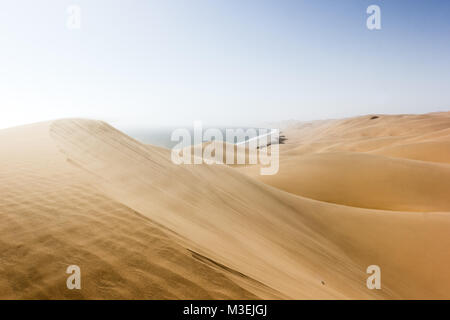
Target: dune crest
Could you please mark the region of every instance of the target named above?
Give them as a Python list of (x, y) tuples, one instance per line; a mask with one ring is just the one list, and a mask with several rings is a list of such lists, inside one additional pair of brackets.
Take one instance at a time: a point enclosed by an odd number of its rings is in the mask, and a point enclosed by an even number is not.
[(421, 115), (376, 115), (337, 120), (317, 121), (306, 123), (290, 123), (284, 130), (288, 139), (286, 143), (280, 146), (280, 169), (278, 175), (268, 176), (260, 176), (255, 167), (241, 168), (241, 171), (265, 183), (294, 194), (322, 201), (364, 208), (400, 211), (431, 212), (450, 211), (450, 205), (450, 147), (450, 112)]
[[(251, 176), (252, 166), (231, 168), (225, 165), (176, 165), (171, 162), (169, 151), (140, 143), (101, 121), (78, 119), (66, 119), (3, 130), (0, 131), (0, 144), (10, 152), (0, 155), (2, 175), (0, 228), (1, 272), (9, 276), (0, 278), (0, 295), (4, 298), (69, 298), (222, 299), (226, 298), (327, 299), (448, 298), (450, 277), (446, 271), (450, 260), (447, 248), (450, 244), (450, 215), (441, 194), (433, 194), (432, 213), (357, 208), (302, 197), (268, 185)], [(325, 145), (329, 137), (325, 134), (317, 141), (309, 141), (307, 149), (321, 148), (316, 157), (344, 152), (350, 159), (340, 157), (335, 161), (364, 163), (364, 155), (354, 160), (355, 148), (363, 148), (369, 153), (384, 146), (376, 141), (377, 148), (369, 148), (355, 140), (345, 127), (352, 126), (351, 132), (367, 137), (368, 132), (383, 140), (380, 128), (365, 130), (358, 125), (366, 118), (335, 122), (343, 128), (330, 127), (324, 131), (333, 135), (341, 129), (352, 146)], [(368, 159), (387, 159), (400, 167), (391, 172), (426, 170), (432, 165), (444, 188), (447, 164), (404, 159), (366, 153)], [(298, 137), (286, 130), (288, 141), (280, 150), (291, 160), (303, 153), (308, 130), (332, 121), (292, 129), (305, 133), (305, 137)], [(82, 291), (67, 291), (65, 268), (71, 264), (79, 264), (83, 273)], [(373, 264), (380, 265), (383, 276), (382, 290), (369, 290), (366, 286), (366, 267)], [(419, 135), (445, 140), (445, 134), (432, 137), (426, 124), (421, 124)], [(417, 199), (411, 204), (428, 208), (429, 202), (413, 193)], [(433, 120), (444, 131), (444, 121)], [(398, 161), (415, 164), (405, 168)], [(389, 206), (399, 201), (395, 198), (387, 202)], [(409, 132), (408, 141), (418, 140)], [(398, 197), (399, 188), (391, 191)], [(367, 204), (371, 198), (360, 198)]]
[[(328, 240), (312, 228), (314, 221), (309, 221), (310, 217), (302, 215), (300, 211), (284, 204), (284, 194), (255, 181), (223, 165), (175, 165), (166, 157), (152, 152), (152, 147), (146, 147), (104, 123), (84, 120), (64, 120), (54, 122), (51, 127), (51, 136), (58, 142), (58, 146), (71, 162), (96, 176), (96, 184), (104, 193), (168, 229), (195, 251), (243, 274), (291, 298), (348, 298), (353, 296), (370, 297), (377, 293), (365, 289), (364, 271)], [(320, 284), (324, 279), (328, 282), (327, 287)]]

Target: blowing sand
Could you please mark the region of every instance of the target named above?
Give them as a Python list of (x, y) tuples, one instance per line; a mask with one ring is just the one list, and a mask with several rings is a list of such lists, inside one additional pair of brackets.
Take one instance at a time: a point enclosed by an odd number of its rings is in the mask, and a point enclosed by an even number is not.
[[(171, 162), (169, 150), (142, 144), (103, 122), (79, 119), (60, 120), (0, 130), (0, 193), (0, 298), (171, 299), (361, 299), (450, 298), (450, 200), (450, 112), (425, 115), (367, 116), (348, 119), (291, 124), (283, 130), (288, 141), (280, 147), (280, 172), (272, 176), (259, 176), (258, 166), (194, 165), (176, 165)], [(366, 267), (373, 264), (380, 265), (382, 272), (382, 290), (369, 290), (366, 286)], [(81, 267), (82, 290), (67, 290), (65, 268), (74, 264)]]

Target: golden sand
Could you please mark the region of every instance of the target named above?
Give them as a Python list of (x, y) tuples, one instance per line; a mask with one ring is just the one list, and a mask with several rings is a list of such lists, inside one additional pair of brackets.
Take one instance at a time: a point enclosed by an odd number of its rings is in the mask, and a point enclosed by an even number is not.
[[(258, 166), (194, 165), (176, 165), (171, 162), (169, 150), (142, 144), (103, 122), (79, 119), (60, 120), (0, 130), (0, 189), (0, 298), (171, 299), (266, 299), (318, 299), (450, 298), (450, 152), (450, 112), (424, 115), (372, 116), (304, 123), (292, 123), (283, 130), (288, 140), (280, 148), (280, 172), (272, 176), (259, 176)], [(382, 290), (369, 290), (366, 286), (366, 267), (373, 264), (380, 265), (382, 272)], [(74, 264), (81, 267), (82, 290), (67, 290), (65, 268)]]

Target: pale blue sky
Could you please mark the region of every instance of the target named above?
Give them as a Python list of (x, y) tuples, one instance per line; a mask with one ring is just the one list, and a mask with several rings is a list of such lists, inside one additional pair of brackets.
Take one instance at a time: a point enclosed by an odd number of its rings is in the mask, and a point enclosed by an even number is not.
[[(187, 125), (198, 119), (206, 124), (229, 125), (251, 125), (258, 122), (288, 119), (306, 120), (342, 117), (372, 113), (422, 113), (450, 109), (450, 1), (313, 0), (296, 1), (230, 0), (164, 0), (152, 1), (74, 0), (70, 1), (44, 0), (37, 1), (7, 0), (0, 3), (0, 127), (66, 117), (84, 117), (102, 119), (118, 125)], [(382, 30), (370, 31), (366, 28), (366, 9), (372, 3), (381, 7)], [(70, 30), (66, 27), (67, 7), (73, 3), (81, 8), (81, 30)]]

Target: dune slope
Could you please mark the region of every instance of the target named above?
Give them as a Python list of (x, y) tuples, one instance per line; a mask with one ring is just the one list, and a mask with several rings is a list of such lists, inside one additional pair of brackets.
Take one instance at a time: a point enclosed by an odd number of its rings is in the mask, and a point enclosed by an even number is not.
[(408, 160), (381, 156), (366, 153), (348, 152), (334, 152), (330, 153), (320, 153), (297, 156), (281, 157), (279, 173), (275, 175), (258, 177), (261, 181), (291, 193), (323, 201), (358, 207), (402, 211), (447, 211), (450, 207), (450, 200), (448, 196), (450, 189), (450, 165)]
[(323, 201), (357, 207), (387, 210), (426, 212), (450, 211), (450, 160), (449, 156), (450, 136), (450, 112), (421, 115), (377, 115), (335, 120), (317, 121), (306, 123), (291, 123), (284, 131), (288, 141), (280, 147), (280, 169), (278, 175), (264, 176), (259, 175), (257, 167), (240, 168), (241, 171), (263, 182), (291, 193)]
[(50, 128), (51, 135), (67, 158), (79, 167), (96, 176), (96, 184), (102, 192), (174, 232), (177, 237), (194, 251), (243, 274), (289, 297), (302, 298), (330, 298), (371, 297), (377, 294), (387, 294), (369, 291), (365, 288), (364, 271), (336, 246), (314, 229), (314, 223), (308, 215), (304, 215), (298, 209), (284, 204), (283, 193), (251, 179), (223, 165), (197, 165), (181, 166), (173, 164), (168, 157), (156, 152), (101, 122), (80, 120), (55, 121)]
[[(5, 151), (0, 157), (1, 176), (0, 191), (2, 195), (0, 203), (0, 299), (61, 299), (68, 298), (111, 299), (118, 298), (137, 299), (189, 299), (236, 298), (253, 299), (259, 297), (236, 283), (249, 283), (249, 280), (239, 275), (225, 276), (222, 269), (205, 263), (167, 235), (163, 228), (126, 206), (99, 192), (93, 184), (93, 177), (70, 162), (59, 151), (49, 135), (50, 122), (0, 131), (0, 142)], [(68, 290), (66, 286), (66, 268), (73, 264), (80, 266), (82, 278), (82, 290)], [(260, 297), (274, 297), (263, 290)]]
[[(325, 299), (449, 298), (450, 276), (447, 271), (450, 257), (447, 249), (450, 244), (450, 216), (444, 200), (436, 198), (432, 213), (366, 209), (319, 201), (299, 196), (268, 185), (242, 172), (253, 168), (231, 168), (225, 165), (174, 165), (170, 159), (170, 153), (162, 149), (144, 145), (100, 121), (68, 119), (4, 130), (0, 131), (0, 142), (5, 151), (0, 157), (1, 179), (0, 190), (4, 196), (0, 201), (0, 272), (6, 276), (0, 278), (0, 297), (5, 298), (160, 298), (264, 298)], [(71, 264), (80, 265), (82, 272), (82, 291), (67, 291), (65, 268)], [(382, 268), (382, 290), (368, 290), (366, 286), (366, 267), (373, 263)], [(281, 149), (282, 153), (294, 152), (304, 142), (291, 138), (291, 144)], [(356, 147), (341, 144), (340, 148), (352, 157)], [(367, 154), (369, 158), (394, 159), (383, 155)], [(428, 205), (427, 198), (418, 198), (416, 205)], [(397, 159), (421, 165), (423, 161)], [(321, 149), (328, 148), (323, 141), (318, 141)], [(419, 133), (430, 136), (424, 129)], [(328, 150), (323, 155), (334, 154)]]

